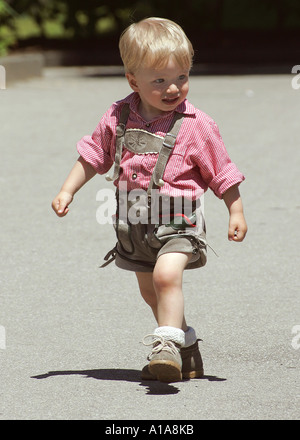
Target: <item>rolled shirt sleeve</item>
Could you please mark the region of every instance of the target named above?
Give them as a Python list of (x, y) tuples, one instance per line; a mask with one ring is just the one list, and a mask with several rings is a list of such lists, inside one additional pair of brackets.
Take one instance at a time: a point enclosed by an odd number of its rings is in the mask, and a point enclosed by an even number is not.
[(97, 126), (92, 135), (85, 135), (77, 144), (77, 150), (81, 157), (93, 167), (98, 174), (106, 174), (114, 162), (115, 148), (115, 130), (117, 118), (112, 116), (113, 109), (111, 107), (103, 116)]
[(245, 179), (244, 175), (240, 172), (236, 165), (232, 162), (228, 154), (220, 134), (218, 127), (212, 119), (209, 125), (208, 135), (200, 157), (198, 164), (203, 180), (207, 183), (208, 187), (213, 191), (218, 198), (222, 198), (224, 193), (231, 187), (234, 185), (239, 184)]

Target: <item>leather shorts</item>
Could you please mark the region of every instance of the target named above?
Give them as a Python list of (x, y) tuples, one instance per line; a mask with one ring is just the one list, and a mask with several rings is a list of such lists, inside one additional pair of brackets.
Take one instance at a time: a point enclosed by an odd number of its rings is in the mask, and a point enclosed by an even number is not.
[(200, 268), (206, 264), (207, 256), (207, 248), (204, 218), (201, 209), (196, 202), (186, 201), (181, 197), (175, 199), (171, 197), (164, 196), (154, 203), (146, 200), (140, 200), (139, 196), (129, 199), (129, 193), (121, 194), (117, 193), (117, 211), (114, 225), (118, 241), (115, 248), (115, 264), (122, 269), (138, 272), (152, 272), (157, 260), (161, 255), (172, 252), (180, 252), (192, 254), (186, 269)]

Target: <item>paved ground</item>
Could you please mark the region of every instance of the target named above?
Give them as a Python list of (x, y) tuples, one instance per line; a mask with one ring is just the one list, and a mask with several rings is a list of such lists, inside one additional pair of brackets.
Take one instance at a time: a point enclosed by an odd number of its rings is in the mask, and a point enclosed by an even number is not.
[(300, 211), (299, 188), (300, 90), (293, 89), (290, 75), (267, 76), (195, 77), (191, 79), (190, 100), (209, 114), (217, 121), (231, 157), (248, 178), (241, 187), (249, 229), (247, 240), (243, 244), (229, 243), (226, 238), (228, 217), (224, 203), (207, 192), (205, 207), (209, 242), (220, 257), (210, 252), (206, 268), (185, 273), (186, 318), (203, 340), (201, 344), (205, 367), (204, 379), (172, 384), (141, 382), (139, 375), (149, 350), (139, 342), (156, 327), (150, 312), (140, 298), (134, 276), (111, 265), (104, 269), (97, 269), (104, 255), (115, 242), (112, 226), (97, 224), (96, 215), (99, 203), (96, 199), (97, 190), (111, 187), (102, 176), (97, 177), (79, 192), (67, 217), (59, 220), (52, 211), (50, 204), (77, 156), (75, 148), (76, 141), (93, 130), (102, 114), (112, 102), (130, 92), (124, 79), (101, 77), (86, 69), (46, 69), (44, 78), (19, 83), (0, 91), (1, 199), (0, 386), (0, 419), (67, 419), (138, 420), (295, 419), (299, 418), (299, 364), (300, 348), (299, 281), (299, 223)]

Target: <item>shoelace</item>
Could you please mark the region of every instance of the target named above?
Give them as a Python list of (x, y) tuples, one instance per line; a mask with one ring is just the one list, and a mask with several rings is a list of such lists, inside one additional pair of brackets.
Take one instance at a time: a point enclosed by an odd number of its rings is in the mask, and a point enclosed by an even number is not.
[[(144, 337), (143, 341), (142, 341), (145, 346), (148, 346), (153, 345), (153, 347), (151, 353), (146, 357), (150, 361), (154, 355), (159, 353), (163, 350), (164, 350), (174, 355), (178, 354), (178, 350), (174, 342), (166, 339), (159, 335), (149, 334)], [(147, 338), (151, 338), (150, 337), (152, 338), (150, 342), (147, 342)]]

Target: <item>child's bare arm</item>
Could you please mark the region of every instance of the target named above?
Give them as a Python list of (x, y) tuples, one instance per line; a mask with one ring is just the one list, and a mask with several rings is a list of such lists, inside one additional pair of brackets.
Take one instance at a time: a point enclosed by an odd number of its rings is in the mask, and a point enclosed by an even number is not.
[(72, 201), (75, 194), (80, 188), (96, 174), (96, 172), (91, 165), (86, 162), (82, 157), (80, 157), (75, 164), (57, 196), (54, 199), (52, 203), (52, 207), (57, 215), (61, 217), (65, 216), (69, 210), (69, 205)]
[(223, 198), (229, 212), (229, 219), (228, 240), (233, 241), (241, 242), (245, 238), (247, 231), (247, 225), (245, 219), (243, 210), (243, 206), (238, 187), (238, 185), (235, 185), (230, 188), (223, 194)]

